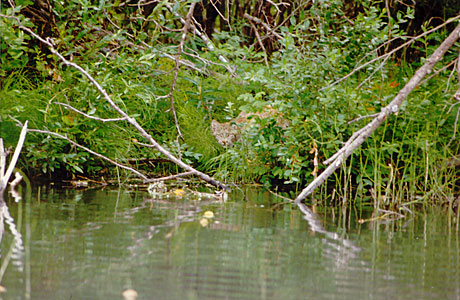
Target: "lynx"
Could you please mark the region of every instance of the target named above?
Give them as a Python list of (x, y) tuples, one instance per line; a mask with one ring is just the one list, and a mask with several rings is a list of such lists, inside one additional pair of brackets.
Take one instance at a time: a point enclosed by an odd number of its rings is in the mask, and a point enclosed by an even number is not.
[(212, 120), (211, 125), (211, 131), (219, 143), (224, 147), (230, 147), (237, 141), (241, 140), (242, 133), (255, 123), (255, 117), (262, 119), (270, 117), (276, 118), (277, 124), (280, 127), (284, 129), (288, 128), (289, 124), (287, 120), (283, 118), (281, 113), (267, 105), (261, 112), (251, 113), (246, 112), (242, 112), (234, 119), (228, 122), (221, 123), (215, 120)]

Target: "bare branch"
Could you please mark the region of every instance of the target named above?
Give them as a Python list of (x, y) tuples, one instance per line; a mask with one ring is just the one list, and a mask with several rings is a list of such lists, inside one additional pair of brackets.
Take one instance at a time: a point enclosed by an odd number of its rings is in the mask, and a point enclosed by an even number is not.
[[(86, 77), (96, 88), (103, 96), (105, 100), (109, 103), (111, 107), (130, 123), (145, 139), (149, 141), (152, 146), (166, 157), (172, 162), (176, 164), (180, 167), (188, 171), (190, 171), (203, 180), (219, 188), (227, 189), (226, 185), (199, 171), (186, 164), (181, 160), (177, 158), (164, 148), (138, 123), (136, 119), (131, 117), (120, 108), (111, 98), (103, 87), (86, 71), (79, 65), (68, 60), (54, 48), (54, 43), (52, 39), (48, 38), (44, 39), (35, 33), (30, 29), (21, 24), (19, 18), (8, 16), (0, 15), (0, 17), (12, 18), (16, 20), (20, 29), (27, 32), (34, 37), (43, 43), (48, 46), (49, 50), (61, 60), (65, 65), (70, 66), (76, 69)], [(144, 175), (133, 169), (137, 175), (141, 177), (145, 180), (148, 180)], [(42, 132), (46, 134), (50, 132)], [(49, 133), (55, 135), (55, 133)], [(89, 153), (95, 152), (93, 151)]]
[(28, 132), (35, 132), (39, 133), (52, 135), (59, 138), (63, 139), (67, 141), (73, 145), (84, 150), (89, 153), (93, 155), (109, 162), (119, 167), (134, 173), (135, 174), (144, 180), (148, 180), (149, 178), (143, 174), (136, 170), (128, 166), (126, 166), (111, 159), (86, 147), (79, 144), (67, 137), (58, 133), (52, 132), (47, 130), (31, 129), (27, 129)]
[(348, 122), (348, 126), (349, 125), (353, 123), (357, 122), (363, 119), (369, 118), (373, 118), (379, 115), (378, 114), (377, 112), (376, 114), (372, 114), (363, 116), (359, 116), (359, 117)]
[[(170, 110), (172, 111), (175, 124), (177, 132), (180, 139), (184, 140), (179, 125), (176, 112), (174, 106), (174, 92), (177, 81), (180, 63), (179, 62), (179, 57), (183, 51), (185, 40), (191, 24), (191, 21), (196, 2), (193, 2), (190, 6), (189, 11), (186, 17), (185, 23), (182, 30), (183, 31), (181, 39), (175, 59), (176, 65), (175, 65), (173, 81), (171, 85), (171, 89), (169, 94), (170, 96)], [(179, 151), (180, 154), (180, 148)]]
[[(230, 29), (231, 29), (231, 25), (229, 21), (229, 18), (224, 16), (219, 10), (216, 6), (213, 0), (210, 0), (210, 2), (219, 15), (222, 19), (223, 20), (227, 23)], [(220, 0), (216, 0), (218, 1)]]
[[(433, 78), (434, 77), (443, 71), (447, 69), (457, 62), (458, 60), (458, 58), (445, 65), (440, 69), (436, 71), (431, 75), (422, 81), (419, 85), (422, 85)], [(450, 80), (450, 77), (449, 78)]]
[(267, 24), (258, 18), (252, 16), (246, 13), (244, 13), (243, 17), (257, 24), (259, 24), (263, 26), (267, 31), (275, 36), (279, 39), (280, 39), (284, 38), (276, 32)]
[(345, 160), (357, 148), (377, 129), (380, 124), (384, 122), (389, 115), (397, 113), (402, 102), (409, 94), (433, 68), (436, 63), (441, 60), (444, 55), (448, 50), (460, 37), (460, 23), (454, 30), (443, 42), (426, 61), (424, 65), (416, 71), (414, 75), (400, 91), (396, 97), (369, 123), (364, 127), (358, 130), (358, 134), (353, 134), (351, 138), (347, 141), (346, 146), (341, 149), (333, 156), (335, 160), (333, 162), (329, 167), (324, 170), (322, 174), (315, 179), (305, 188), (302, 191), (295, 200), (297, 204), (301, 203), (308, 195), (312, 193), (314, 189), (323, 183)]
[[(0, 174), (0, 194), (5, 189), (8, 183), (10, 177), (13, 172), (23, 146), (27, 132), (28, 121), (26, 121), (21, 131), (18, 142), (16, 146), (15, 151), (12, 157), (7, 170), (6, 170), (5, 174)], [(3, 141), (1, 143), (0, 155), (3, 157), (1, 163), (6, 162), (6, 160), (4, 160), (4, 156)], [(1, 169), (4, 169), (4, 166), (2, 166)]]
[(169, 180), (177, 178), (186, 176), (193, 175), (194, 173), (190, 171), (186, 172), (184, 172), (182, 173), (169, 176), (158, 178), (148, 179), (150, 180), (144, 181), (147, 183), (163, 181)]
[[(206, 46), (209, 50), (214, 52), (215, 51), (215, 47), (211, 40), (208, 38), (206, 34), (198, 30), (195, 25), (191, 24), (190, 23), (190, 27), (196, 35), (200, 37), (206, 45)], [(219, 60), (226, 64), (226, 68), (229, 73), (233, 75), (231, 76), (236, 76), (233, 69), (228, 65), (229, 61), (224, 57), (220, 54), (217, 54)], [(165, 5), (168, 9), (171, 12), (177, 17), (178, 17), (180, 21), (184, 26), (186, 22), (177, 12), (174, 12), (172, 7), (171, 4), (167, 3)]]
[(257, 30), (257, 29), (251, 21), (249, 20), (250, 23), (252, 28), (253, 29), (256, 36), (256, 38), (260, 46), (264, 52), (264, 60), (267, 67), (268, 69), (269, 65), (267, 57), (267, 52), (260, 38), (260, 36)]

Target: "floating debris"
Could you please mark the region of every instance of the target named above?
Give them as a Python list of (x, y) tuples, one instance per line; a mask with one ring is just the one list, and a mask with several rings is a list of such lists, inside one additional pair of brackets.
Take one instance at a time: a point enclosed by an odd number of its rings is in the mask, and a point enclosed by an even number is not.
[(181, 197), (185, 195), (185, 191), (182, 189), (177, 189), (173, 191), (173, 194), (177, 197)]
[(207, 227), (209, 224), (209, 220), (206, 218), (201, 218), (199, 222), (202, 227)]
[(138, 295), (137, 291), (136, 291), (132, 289), (129, 289), (125, 290), (122, 294), (125, 300), (136, 300), (136, 299)]
[(214, 217), (214, 213), (213, 212), (208, 210), (209, 211), (204, 212), (203, 217), (207, 219), (210, 219)]

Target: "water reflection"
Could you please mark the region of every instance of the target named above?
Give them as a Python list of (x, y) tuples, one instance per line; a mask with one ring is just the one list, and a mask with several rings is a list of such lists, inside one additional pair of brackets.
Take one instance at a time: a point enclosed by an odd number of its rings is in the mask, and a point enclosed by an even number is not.
[[(339, 215), (340, 220), (334, 221), (327, 213), (313, 214), (308, 207), (297, 208), (289, 203), (272, 210), (273, 197), (259, 190), (246, 190), (242, 193), (230, 195), (228, 202), (217, 200), (196, 201), (185, 198), (153, 199), (145, 192), (116, 190), (62, 191), (50, 189), (25, 199), (26, 209), (21, 204), (7, 199), (10, 215), (15, 221), (24, 244), (21, 258), (24, 268), (8, 265), (1, 283), (8, 289), (1, 299), (121, 299), (122, 290), (133, 288), (139, 293), (139, 299), (416, 299), (459, 299), (460, 251), (458, 233), (453, 232), (444, 215), (434, 212), (425, 212), (410, 222), (374, 223), (358, 224), (359, 216)], [(16, 238), (9, 226), (4, 232), (1, 247), (2, 266), (11, 245), (15, 244)], [(199, 221), (206, 211), (213, 211), (213, 216), (204, 227)]]
[(0, 199), (0, 244), (2, 240), (5, 229), (5, 223), (9, 231), (13, 237), (11, 244), (8, 251), (3, 259), (2, 264), (0, 270), (0, 282), (11, 259), (14, 266), (21, 272), (23, 271), (24, 261), (23, 263), (24, 254), (24, 250), (22, 234), (18, 230), (14, 220), (11, 216), (8, 207), (4, 201)]

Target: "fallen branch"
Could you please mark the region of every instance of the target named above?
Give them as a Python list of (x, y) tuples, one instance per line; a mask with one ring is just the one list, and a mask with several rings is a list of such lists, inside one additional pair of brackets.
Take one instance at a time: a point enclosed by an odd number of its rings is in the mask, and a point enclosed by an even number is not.
[(111, 159), (103, 155), (88, 148), (77, 143), (66, 136), (53, 132), (45, 130), (33, 129), (29, 129), (26, 131), (31, 132), (35, 132), (39, 133), (52, 135), (59, 138), (63, 139), (67, 141), (73, 145), (84, 150), (89, 153), (93, 155), (109, 162), (119, 167), (134, 173), (138, 176), (140, 177), (144, 180), (148, 180), (148, 177), (136, 170), (128, 166), (126, 166)]
[[(103, 96), (104, 98), (116, 112), (126, 119), (126, 121), (136, 128), (136, 129), (155, 149), (161, 153), (171, 161), (187, 171), (193, 172), (193, 174), (205, 181), (219, 188), (227, 189), (226, 185), (195, 169), (177, 158), (164, 148), (139, 124), (135, 118), (131, 117), (118, 106), (111, 98), (105, 89), (86, 71), (79, 65), (66, 59), (60, 52), (56, 50), (53, 40), (49, 38), (44, 39), (27, 27), (23, 26), (18, 17), (1, 15), (3, 17), (15, 19), (18, 23), (19, 28), (37, 39), (48, 47), (51, 52), (55, 55), (66, 65), (75, 68), (87, 78)], [(137, 171), (134, 173), (145, 180), (148, 179), (144, 175)], [(45, 132), (48, 134), (51, 132)]]
[[(438, 61), (440, 61), (449, 48), (453, 46), (456, 41), (460, 38), (460, 23), (427, 60), (425, 64), (420, 68), (416, 72), (413, 76), (400, 91), (396, 97), (369, 123), (364, 127), (358, 130), (358, 134), (353, 134), (352, 136), (342, 149), (341, 149), (333, 156), (334, 160), (331, 165), (323, 171), (323, 173), (315, 179), (305, 188), (302, 191), (295, 200), (296, 204), (300, 204), (308, 195), (312, 193), (314, 189), (323, 183), (353, 152), (357, 148), (384, 122), (389, 115), (394, 114), (398, 112), (403, 99), (405, 99), (409, 94), (433, 68)], [(456, 19), (460, 18), (459, 15)]]
[(8, 167), (5, 173), (3, 173), (6, 165), (6, 153), (3, 146), (3, 139), (0, 138), (0, 171), (1, 169), (0, 176), (0, 194), (4, 191), (8, 183), (10, 177), (13, 172), (23, 146), (27, 132), (28, 121), (26, 121), (21, 131), (19, 139), (15, 149), (15, 151)]

